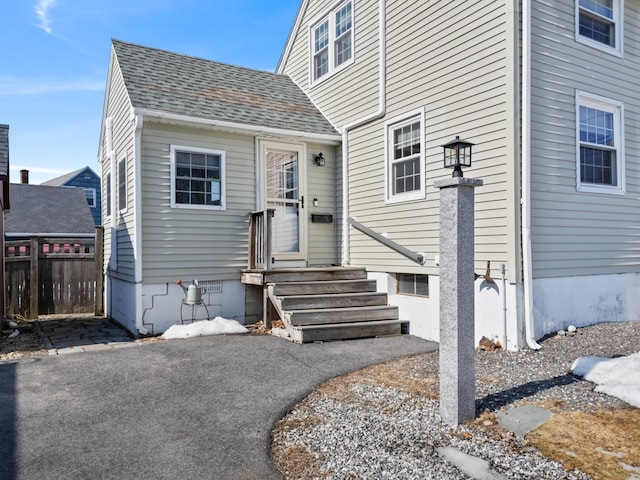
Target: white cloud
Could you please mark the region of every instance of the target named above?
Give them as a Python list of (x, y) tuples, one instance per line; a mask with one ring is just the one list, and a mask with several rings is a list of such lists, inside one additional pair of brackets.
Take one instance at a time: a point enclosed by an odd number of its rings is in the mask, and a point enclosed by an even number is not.
[(34, 9), (36, 15), (40, 23), (38, 26), (42, 29), (47, 33), (53, 36), (53, 32), (51, 26), (51, 20), (49, 15), (49, 11), (54, 5), (55, 7), (56, 0), (39, 0)]

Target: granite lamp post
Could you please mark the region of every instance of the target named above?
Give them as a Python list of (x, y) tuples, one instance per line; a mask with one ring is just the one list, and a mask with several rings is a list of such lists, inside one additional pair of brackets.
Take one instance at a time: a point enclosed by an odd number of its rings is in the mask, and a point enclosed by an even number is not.
[(474, 309), (474, 188), (483, 184), (482, 180), (463, 177), (461, 167), (471, 165), (471, 143), (457, 138), (443, 146), (445, 167), (453, 169), (452, 177), (434, 182), (434, 186), (440, 189), (440, 334), (440, 411), (443, 422), (454, 426), (475, 418), (475, 370)]

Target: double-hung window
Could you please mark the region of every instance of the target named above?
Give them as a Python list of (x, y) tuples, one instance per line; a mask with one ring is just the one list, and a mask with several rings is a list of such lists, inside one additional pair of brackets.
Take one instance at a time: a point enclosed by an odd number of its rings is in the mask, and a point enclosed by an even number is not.
[(172, 191), (171, 206), (175, 208), (194, 208), (217, 209), (221, 210), (225, 208), (225, 191), (224, 182), (225, 152), (221, 151), (189, 147), (171, 146), (172, 176)]
[(353, 0), (340, 3), (312, 26), (310, 31), (311, 45), (311, 84), (315, 83), (327, 77), (352, 62), (354, 54)]
[(579, 191), (598, 193), (624, 193), (624, 155), (622, 131), (623, 127), (623, 104), (619, 102), (583, 92), (577, 92), (576, 97), (577, 137), (577, 187)]
[(576, 0), (576, 37), (578, 41), (606, 51), (618, 54), (622, 54), (622, 30), (623, 0)]
[(95, 208), (96, 204), (96, 189), (94, 188), (84, 188), (83, 190), (88, 204), (90, 208)]
[(407, 117), (399, 117), (385, 123), (385, 198), (387, 203), (421, 199), (425, 198), (424, 151), (424, 109), (412, 112)]

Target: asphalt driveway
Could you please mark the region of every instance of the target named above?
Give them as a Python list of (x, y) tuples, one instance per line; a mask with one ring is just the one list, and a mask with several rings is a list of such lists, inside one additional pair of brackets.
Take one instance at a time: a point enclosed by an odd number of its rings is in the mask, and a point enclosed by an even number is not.
[(274, 425), (288, 410), (318, 385), (333, 377), (367, 366), (403, 356), (436, 350), (436, 344), (410, 336), (401, 336), (351, 341), (300, 345), (270, 336), (238, 335), (175, 340), (120, 349), (0, 362), (0, 478), (4, 480), (23, 479), (259, 479), (281, 478), (269, 459), (270, 433)]

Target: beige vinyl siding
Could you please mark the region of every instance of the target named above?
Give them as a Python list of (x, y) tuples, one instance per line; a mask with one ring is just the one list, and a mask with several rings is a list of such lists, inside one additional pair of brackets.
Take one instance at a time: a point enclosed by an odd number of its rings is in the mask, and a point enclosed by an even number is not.
[[(518, 113), (519, 63), (517, 2), (497, 1), (443, 1), (427, 2), (415, 0), (410, 2), (386, 2), (386, 115), (349, 133), (349, 214), (361, 223), (409, 249), (426, 254), (426, 266), (419, 266), (355, 230), (350, 228), (350, 263), (381, 271), (438, 274), (434, 259), (439, 251), (439, 191), (433, 188), (433, 181), (451, 175), (442, 165), (442, 145), (457, 135), (474, 143), (474, 167), (465, 171), (465, 176), (483, 178), (484, 186), (476, 189), (476, 268), (484, 270), (487, 260), (491, 261), (497, 277), (501, 263), (506, 263), (508, 281), (517, 282), (520, 273), (519, 250), (519, 157)], [(308, 24), (334, 2), (310, 2), (284, 68), (307, 92), (312, 99), (338, 128), (376, 111), (378, 104), (378, 2), (356, 0), (355, 5), (355, 63), (319, 85), (309, 86), (309, 62)], [(385, 204), (385, 156), (384, 147), (385, 121), (401, 117), (420, 108), (425, 108), (425, 168), (426, 199), (392, 204)]]
[[(109, 88), (106, 99), (106, 111), (105, 118), (112, 117), (112, 139), (115, 158), (113, 169), (107, 151), (106, 138), (102, 139), (103, 156), (102, 178), (106, 179), (107, 173), (111, 172), (112, 184), (112, 195), (117, 199), (118, 192), (117, 183), (117, 164), (125, 156), (127, 160), (127, 212), (119, 213), (119, 201), (112, 210), (109, 221), (105, 223), (105, 265), (109, 265), (109, 260), (111, 256), (111, 236), (114, 228), (117, 240), (117, 262), (111, 274), (114, 278), (134, 282), (134, 270), (135, 266), (134, 255), (134, 204), (133, 195), (134, 175), (133, 128), (131, 120), (131, 106), (117, 62), (112, 55), (110, 69)], [(106, 192), (105, 184), (102, 192)]]
[[(336, 5), (336, 0), (310, 1), (296, 36), (291, 53), (283, 71), (288, 75), (310, 95), (316, 105), (338, 129), (351, 119), (364, 116), (375, 111), (378, 105), (378, 1), (354, 1), (354, 28), (355, 36), (354, 63), (311, 87), (309, 65), (310, 59), (309, 26)], [(340, 90), (336, 98), (336, 89)]]
[[(640, 271), (640, 242), (637, 235), (640, 207), (640, 177), (637, 126), (640, 120), (640, 100), (638, 96), (639, 47), (634, 30), (640, 15), (640, 4), (636, 1), (626, 1), (624, 15), (624, 58), (615, 56), (575, 41), (575, 3), (570, 0), (556, 2), (533, 2), (532, 17), (532, 99), (531, 109), (532, 167), (532, 258), (535, 278), (618, 273)], [(622, 195), (584, 193), (576, 191), (576, 89), (624, 103), (624, 132), (626, 193)]]
[[(305, 209), (308, 217), (307, 230), (308, 264), (312, 266), (321, 265), (332, 265), (339, 262), (336, 244), (337, 204), (336, 186), (334, 181), (336, 168), (335, 147), (327, 145), (307, 144), (307, 193), (305, 199)], [(333, 216), (333, 223), (312, 223), (311, 214), (329, 214)], [(315, 165), (313, 158), (321, 151), (325, 160), (325, 167)], [(318, 207), (313, 206), (313, 198), (318, 198)]]
[[(504, 2), (415, 2), (411, 5), (388, 2), (387, 16), (387, 114), (385, 118), (358, 129), (350, 137), (350, 214), (360, 222), (412, 250), (426, 254), (427, 264), (421, 267), (352, 229), (351, 261), (375, 270), (438, 274), (434, 259), (439, 252), (439, 191), (432, 186), (434, 181), (451, 175), (451, 171), (443, 169), (441, 145), (458, 135), (477, 144), (473, 150), (473, 168), (465, 170), (464, 176), (481, 178), (485, 185), (476, 189), (476, 270), (483, 270), (487, 260), (493, 262), (493, 275), (498, 276), (500, 263), (505, 263), (510, 280), (516, 281), (518, 267), (514, 251), (517, 240), (516, 202), (514, 192), (518, 172), (515, 157), (514, 113), (515, 97), (513, 57), (515, 53), (512, 36), (515, 27), (514, 14)], [(389, 204), (384, 203), (384, 121), (401, 116), (422, 106), (425, 112), (426, 164), (426, 200)], [(462, 16), (466, 20), (460, 28), (449, 28)]]
[[(146, 121), (144, 129), (142, 143), (142, 175), (143, 283), (161, 283), (195, 279), (202, 280), (239, 280), (240, 270), (247, 266), (247, 245), (249, 213), (255, 209), (256, 202), (255, 157), (255, 142), (252, 136), (157, 124)], [(171, 208), (171, 175), (170, 152), (171, 145), (225, 151), (225, 183), (226, 201), (224, 210)]]

